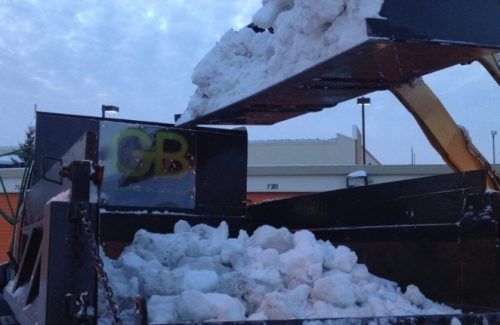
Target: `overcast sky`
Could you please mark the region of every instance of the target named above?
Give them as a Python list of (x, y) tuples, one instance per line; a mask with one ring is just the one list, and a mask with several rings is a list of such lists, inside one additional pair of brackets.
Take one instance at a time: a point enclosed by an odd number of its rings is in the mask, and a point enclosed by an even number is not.
[[(16, 145), (23, 140), (25, 128), (34, 123), (34, 104), (42, 111), (99, 116), (102, 103), (120, 106), (119, 118), (172, 122), (174, 114), (183, 112), (194, 89), (190, 79), (193, 68), (228, 28), (240, 29), (250, 21), (252, 15), (261, 5), (261, 0), (206, 0), (122, 1), (0, 0), (0, 147)], [(492, 161), (492, 143), (491, 130), (500, 130), (500, 88), (479, 64), (454, 67), (423, 78), (439, 96), (457, 123), (467, 128), (473, 141), (488, 160)], [(410, 115), (388, 91), (371, 94), (372, 104), (366, 111), (366, 135), (368, 148), (383, 164), (409, 164), (411, 148), (416, 152), (416, 163), (442, 163)], [(278, 139), (331, 138), (340, 133), (351, 136), (352, 125), (361, 123), (361, 113), (354, 99), (322, 112), (310, 114), (271, 126), (249, 128), (250, 139)], [(497, 149), (497, 162), (500, 157)]]

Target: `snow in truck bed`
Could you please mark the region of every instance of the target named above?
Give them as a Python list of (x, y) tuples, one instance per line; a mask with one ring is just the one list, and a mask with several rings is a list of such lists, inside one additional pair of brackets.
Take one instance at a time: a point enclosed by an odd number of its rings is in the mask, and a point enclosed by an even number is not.
[[(154, 234), (141, 230), (137, 232), (132, 243), (116, 261), (104, 257), (105, 267), (118, 304), (121, 310), (120, 316), (127, 324), (134, 319), (133, 298), (139, 294), (146, 298), (150, 323), (164, 323), (198, 321), (227, 321), (281, 319), (305, 319), (437, 314), (455, 314), (459, 311), (427, 299), (416, 286), (410, 285), (403, 291), (393, 282), (370, 274), (366, 266), (358, 263), (356, 254), (345, 246), (334, 247), (331, 243), (316, 239), (311, 232), (304, 230), (292, 233), (287, 228), (260, 227), (250, 236), (244, 231), (240, 231), (238, 238), (228, 238), (228, 225), (224, 221), (216, 228), (202, 224), (191, 227), (186, 221), (180, 221), (175, 225), (174, 234)], [(102, 303), (99, 308), (100, 323), (106, 323), (106, 305)]]
[(377, 18), (384, 0), (263, 0), (263, 6), (254, 15), (252, 21), (255, 25), (265, 29), (272, 28), (273, 32), (255, 33), (251, 28), (244, 28), (238, 31), (230, 30), (226, 32), (215, 46), (197, 65), (192, 76), (192, 81), (198, 88), (191, 98), (188, 107), (177, 122), (181, 124), (226, 106), (251, 95), (357, 45), (368, 39), (365, 18)]

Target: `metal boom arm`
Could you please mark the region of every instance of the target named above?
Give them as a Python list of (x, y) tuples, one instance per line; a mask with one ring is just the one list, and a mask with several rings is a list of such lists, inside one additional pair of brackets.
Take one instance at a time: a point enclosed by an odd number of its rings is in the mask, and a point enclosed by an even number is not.
[(390, 88), (391, 92), (395, 95), (414, 117), (427, 138), (431, 144), (441, 156), (446, 163), (456, 172), (462, 172), (476, 170), (484, 170), (486, 174), (487, 187), (498, 190), (500, 187), (500, 179), (495, 173), (492, 167), (473, 144), (465, 129), (457, 125), (441, 102), (429, 87), (419, 78), (410, 83)]

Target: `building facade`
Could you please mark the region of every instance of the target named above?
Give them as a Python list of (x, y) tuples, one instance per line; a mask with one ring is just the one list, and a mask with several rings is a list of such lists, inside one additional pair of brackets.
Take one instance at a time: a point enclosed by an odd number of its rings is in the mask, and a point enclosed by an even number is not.
[(367, 185), (424, 177), (442, 174), (451, 173), (450, 167), (443, 165), (321, 165), (274, 166), (257, 166), (248, 165), (247, 193), (247, 197), (249, 204), (254, 204), (264, 200), (284, 198), (304, 194), (328, 191), (346, 188), (348, 184), (349, 175), (361, 172), (361, 174), (366, 175)]
[[(3, 185), (0, 189), (0, 209), (10, 216), (14, 215), (17, 207), (19, 192), (24, 172), (24, 168), (0, 168), (0, 175)], [(12, 237), (12, 227), (8, 221), (1, 217), (0, 218), (0, 262), (7, 260), (7, 251), (9, 250)], [(5, 187), (5, 192), (3, 188), (3, 187)]]
[[(274, 140), (250, 141), (248, 147), (248, 162), (249, 166), (299, 166), (306, 165), (310, 166), (325, 165), (359, 165), (363, 164), (363, 152), (361, 136), (357, 128), (353, 126), (353, 137), (349, 137), (338, 133), (335, 138), (323, 140), (317, 139), (293, 140)], [(380, 163), (367, 149), (366, 154), (366, 165), (380, 165)]]

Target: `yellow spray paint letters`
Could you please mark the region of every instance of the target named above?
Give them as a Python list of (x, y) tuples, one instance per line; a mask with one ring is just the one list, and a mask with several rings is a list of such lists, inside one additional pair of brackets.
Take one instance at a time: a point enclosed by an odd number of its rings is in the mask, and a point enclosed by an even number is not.
[[(188, 173), (190, 163), (186, 156), (188, 149), (188, 140), (182, 135), (175, 132), (161, 130), (156, 132), (153, 140), (145, 130), (136, 128), (128, 128), (118, 133), (114, 138), (110, 146), (110, 158), (120, 173), (129, 177), (160, 176), (176, 177), (177, 178), (184, 176)], [(167, 142), (174, 145), (166, 145)]]

